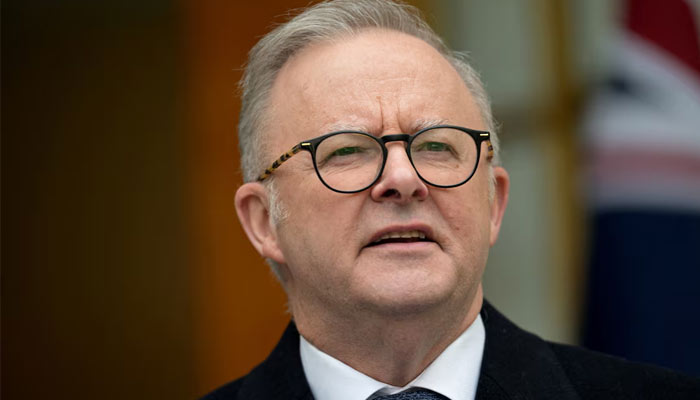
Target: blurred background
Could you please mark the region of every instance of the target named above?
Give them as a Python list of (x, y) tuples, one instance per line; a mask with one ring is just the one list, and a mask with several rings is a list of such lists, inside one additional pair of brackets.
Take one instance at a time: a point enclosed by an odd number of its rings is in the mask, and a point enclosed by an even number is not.
[[(5, 0), (2, 4), (2, 397), (7, 399), (64, 398), (194, 398), (246, 372), (268, 354), (287, 322), (284, 293), (244, 235), (235, 216), (233, 197), (240, 180), (236, 134), (238, 106), (236, 87), (248, 49), (275, 23), (284, 22), (288, 9), (307, 5), (307, 0), (240, 2), (227, 1)], [(504, 164), (511, 174), (512, 190), (501, 238), (491, 254), (485, 278), (485, 296), (518, 324), (551, 340), (574, 343), (700, 375), (700, 165), (700, 4), (695, 0), (634, 0), (420, 1), (412, 1), (453, 48), (469, 52), (492, 97), (501, 132)]]

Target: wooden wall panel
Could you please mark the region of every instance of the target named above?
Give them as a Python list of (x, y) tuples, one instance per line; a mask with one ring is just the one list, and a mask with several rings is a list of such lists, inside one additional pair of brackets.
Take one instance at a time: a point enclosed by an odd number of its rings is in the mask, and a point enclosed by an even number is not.
[(190, 260), (194, 298), (195, 341), (193, 348), (195, 353), (198, 391), (203, 393), (247, 372), (267, 355), (279, 337), (289, 318), (285, 310), (285, 295), (264, 262), (247, 240), (235, 215), (234, 194), (241, 182), (236, 134), (236, 126), (240, 104), (236, 86), (249, 50), (261, 35), (267, 32), (272, 22), (285, 20), (278, 17), (292, 7), (306, 6), (307, 1), (280, 1), (234, 2), (226, 0), (185, 1), (184, 17), (185, 58), (187, 62), (187, 118), (189, 173), (188, 207), (190, 211), (189, 244), (192, 256)]

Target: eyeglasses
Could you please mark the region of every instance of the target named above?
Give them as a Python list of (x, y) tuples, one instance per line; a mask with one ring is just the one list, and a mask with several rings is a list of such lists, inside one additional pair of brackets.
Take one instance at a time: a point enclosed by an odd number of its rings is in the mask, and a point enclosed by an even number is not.
[(264, 181), (287, 160), (302, 150), (308, 151), (311, 155), (315, 170), (322, 183), (331, 190), (341, 193), (356, 193), (371, 187), (381, 176), (386, 162), (388, 151), (385, 143), (400, 141), (404, 142), (407, 155), (419, 178), (429, 185), (442, 188), (449, 188), (459, 186), (467, 182), (475, 173), (479, 162), (482, 142), (486, 141), (488, 145), (488, 160), (492, 160), (493, 152), (489, 132), (448, 125), (440, 125), (423, 129), (412, 135), (406, 134), (394, 134), (377, 137), (361, 131), (338, 131), (304, 141), (296, 145), (271, 164), (258, 178), (259, 183)]

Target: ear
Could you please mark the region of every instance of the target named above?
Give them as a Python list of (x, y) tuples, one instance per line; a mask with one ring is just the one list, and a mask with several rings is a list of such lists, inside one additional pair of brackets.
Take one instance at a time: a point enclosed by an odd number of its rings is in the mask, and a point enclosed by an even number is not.
[(278, 263), (285, 263), (283, 254), (279, 246), (277, 230), (271, 220), (268, 209), (269, 201), (266, 189), (259, 183), (256, 182), (252, 183), (244, 183), (237, 191), (235, 197), (235, 205), (238, 217), (247, 236), (252, 244), (263, 257), (272, 259)]
[(508, 202), (509, 188), (509, 176), (506, 170), (501, 167), (493, 167), (494, 191), (494, 196), (491, 205), (491, 213), (490, 218), (491, 222), (490, 239), (490, 245), (492, 246), (496, 243), (500, 229), (503, 216)]

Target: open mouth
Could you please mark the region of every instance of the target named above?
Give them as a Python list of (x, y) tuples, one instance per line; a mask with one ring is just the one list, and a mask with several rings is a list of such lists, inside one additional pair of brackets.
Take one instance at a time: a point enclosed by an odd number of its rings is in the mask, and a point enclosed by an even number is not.
[(394, 232), (390, 232), (382, 235), (382, 236), (368, 244), (366, 247), (370, 247), (384, 244), (393, 243), (403, 243), (426, 242), (433, 242), (433, 240), (427, 236), (424, 232), (417, 230), (410, 230), (412, 231)]

